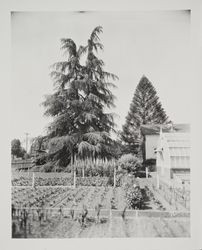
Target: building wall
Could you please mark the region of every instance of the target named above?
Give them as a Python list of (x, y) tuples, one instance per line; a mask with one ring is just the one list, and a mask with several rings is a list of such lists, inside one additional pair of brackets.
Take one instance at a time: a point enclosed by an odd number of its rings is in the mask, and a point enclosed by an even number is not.
[(160, 177), (164, 178), (165, 179), (170, 179), (171, 177), (171, 169), (169, 168), (165, 168), (161, 167), (158, 171)]
[(157, 144), (159, 139), (159, 135), (146, 135), (146, 143), (145, 141), (146, 149), (146, 159), (156, 159), (156, 155), (155, 150), (157, 148)]
[(186, 135), (180, 136), (182, 135), (172, 133), (168, 134), (164, 133), (162, 133), (158, 142), (157, 157), (157, 170), (160, 176), (164, 178), (171, 179), (173, 178), (173, 172), (180, 173), (178, 174), (183, 173), (187, 174), (190, 170), (189, 152), (189, 148), (187, 144), (187, 140)]
[(168, 145), (166, 140), (165, 139), (164, 134), (162, 134), (159, 138), (158, 143), (157, 164), (157, 169), (159, 176), (164, 178), (169, 179), (171, 178), (170, 159), (170, 157)]

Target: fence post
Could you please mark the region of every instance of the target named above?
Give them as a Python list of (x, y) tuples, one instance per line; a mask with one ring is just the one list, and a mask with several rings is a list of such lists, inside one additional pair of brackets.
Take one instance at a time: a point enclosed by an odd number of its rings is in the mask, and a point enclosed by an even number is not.
[(114, 162), (114, 187), (116, 187), (116, 166)]
[(138, 211), (139, 210), (135, 209), (135, 218), (138, 218)]
[(148, 179), (148, 167), (146, 167), (146, 179)]
[(109, 214), (109, 224), (108, 231), (111, 238), (112, 230), (112, 210), (110, 207)]
[(159, 189), (159, 174), (157, 173), (156, 177), (157, 185), (157, 189)]
[(85, 176), (85, 169), (84, 171), (85, 166), (85, 162), (83, 160), (82, 165), (82, 175), (83, 179)]
[(74, 183), (73, 184), (75, 189), (76, 187), (76, 160), (74, 156), (74, 160), (72, 157), (73, 169), (73, 181)]
[(35, 177), (34, 172), (33, 171), (32, 178), (32, 187), (34, 187)]

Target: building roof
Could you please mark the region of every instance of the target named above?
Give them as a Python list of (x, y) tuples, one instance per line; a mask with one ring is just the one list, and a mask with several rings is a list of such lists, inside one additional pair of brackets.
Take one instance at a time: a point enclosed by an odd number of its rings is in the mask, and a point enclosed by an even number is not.
[(190, 132), (190, 124), (172, 124), (174, 125), (168, 124), (149, 124), (145, 125), (142, 125), (141, 128), (141, 133), (144, 135), (158, 135), (160, 133), (160, 129), (162, 128), (162, 132), (167, 133), (171, 132), (186, 133)]

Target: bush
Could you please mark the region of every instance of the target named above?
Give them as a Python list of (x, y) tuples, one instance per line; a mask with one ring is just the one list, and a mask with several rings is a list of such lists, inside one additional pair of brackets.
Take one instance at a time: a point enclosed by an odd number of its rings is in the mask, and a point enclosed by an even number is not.
[(53, 172), (54, 170), (54, 163), (48, 162), (45, 164), (40, 166), (42, 167), (40, 168), (41, 170), (41, 172)]
[(126, 193), (127, 205), (128, 203), (129, 208), (134, 209), (141, 209), (143, 205), (144, 201), (144, 198), (142, 194), (141, 190), (139, 186), (135, 187), (132, 187), (128, 188), (128, 189)]
[(156, 170), (156, 159), (154, 159), (150, 158), (152, 159), (147, 159), (144, 164), (146, 168), (147, 166), (149, 170), (151, 172), (157, 171)]
[(126, 154), (122, 156), (119, 160), (119, 164), (123, 170), (127, 170), (128, 173), (135, 173), (141, 168), (141, 164), (139, 160), (135, 155), (130, 154)]

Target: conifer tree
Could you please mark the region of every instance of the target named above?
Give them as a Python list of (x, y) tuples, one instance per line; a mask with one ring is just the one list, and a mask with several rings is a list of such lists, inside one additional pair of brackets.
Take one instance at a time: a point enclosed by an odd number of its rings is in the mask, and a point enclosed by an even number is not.
[(140, 130), (141, 125), (148, 124), (163, 124), (168, 122), (168, 118), (160, 102), (155, 89), (151, 82), (150, 82), (146, 76), (143, 76), (140, 81), (136, 88), (128, 114), (127, 114), (125, 123), (123, 126), (121, 136), (123, 142), (125, 146), (125, 153), (141, 154), (142, 141), (143, 139), (141, 135)]
[[(90, 157), (105, 156), (110, 155), (110, 145), (112, 141), (110, 137), (110, 133), (114, 128), (113, 114), (104, 112), (106, 107), (110, 108), (114, 106), (114, 97), (110, 89), (116, 86), (112, 83), (108, 79), (117, 80), (117, 76), (103, 70), (104, 62), (95, 55), (99, 49), (103, 50), (103, 46), (100, 42), (99, 35), (102, 31), (102, 27), (98, 26), (92, 32), (86, 46), (77, 47), (76, 43), (71, 39), (62, 39), (62, 48), (68, 55), (67, 61), (58, 62), (53, 65), (52, 77), (55, 81), (56, 87), (55, 93), (46, 97), (44, 104), (46, 110), (45, 114), (49, 116), (53, 117), (53, 122), (49, 125), (48, 134), (50, 140), (49, 147), (49, 153), (58, 164), (67, 164), (70, 155), (83, 158)], [(80, 60), (83, 55), (86, 55), (86, 61), (84, 65), (81, 64)]]

